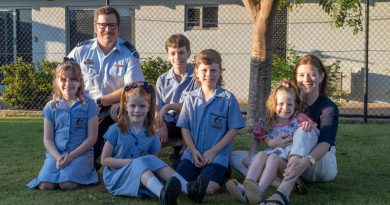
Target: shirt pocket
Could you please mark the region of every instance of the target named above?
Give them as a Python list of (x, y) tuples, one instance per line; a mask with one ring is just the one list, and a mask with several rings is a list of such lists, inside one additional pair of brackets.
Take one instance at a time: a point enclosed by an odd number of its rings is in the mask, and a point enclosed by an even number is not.
[(213, 111), (209, 113), (209, 129), (213, 131), (220, 131), (225, 132), (227, 125), (227, 117), (225, 113)]
[(81, 139), (80, 143), (81, 142), (87, 137), (88, 125), (88, 120), (87, 113), (77, 112), (73, 114), (71, 118), (71, 128), (75, 135), (76, 137), (77, 135), (79, 139)]
[(121, 77), (123, 77), (125, 75), (126, 65), (124, 63), (120, 62), (116, 63), (114, 63), (109, 72), (109, 75), (116, 78)]
[(89, 62), (84, 61), (80, 66), (81, 68), (82, 73), (86, 75), (93, 76), (97, 75), (98, 74), (98, 70), (95, 69), (93, 64)]

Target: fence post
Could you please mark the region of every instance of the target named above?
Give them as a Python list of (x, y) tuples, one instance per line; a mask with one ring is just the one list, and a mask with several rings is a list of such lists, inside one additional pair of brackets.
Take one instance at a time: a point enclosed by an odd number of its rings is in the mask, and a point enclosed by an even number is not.
[(366, 7), (365, 12), (366, 10), (365, 27), (365, 62), (364, 89), (364, 122), (367, 123), (368, 102), (368, 68), (369, 50), (369, 8), (370, 0), (366, 0)]

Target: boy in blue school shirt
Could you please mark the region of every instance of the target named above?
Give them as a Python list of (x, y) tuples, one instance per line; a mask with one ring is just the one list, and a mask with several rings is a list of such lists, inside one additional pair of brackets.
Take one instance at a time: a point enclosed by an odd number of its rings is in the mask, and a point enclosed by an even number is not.
[[(207, 49), (200, 52), (196, 55), (194, 77), (199, 88), (190, 92), (184, 101), (182, 110), (178, 119), (177, 126), (182, 128), (183, 139), (187, 146), (183, 154), (182, 161), (178, 164), (177, 172), (189, 181), (196, 179), (203, 182), (198, 184), (207, 186), (206, 194), (210, 195), (216, 193), (224, 183), (226, 170), (228, 166), (229, 154), (232, 148), (232, 143), (239, 130), (245, 126), (243, 118), (239, 108), (239, 105), (234, 95), (221, 87), (222, 81), (222, 62), (220, 54), (216, 51), (211, 49)], [(203, 200), (199, 198), (199, 203)]]
[(192, 65), (186, 63), (190, 56), (190, 42), (184, 35), (178, 34), (174, 34), (169, 37), (165, 43), (165, 47), (169, 60), (173, 67), (159, 77), (156, 84), (157, 90), (156, 111), (158, 112), (157, 117), (157, 134), (159, 135), (162, 145), (165, 146), (169, 145), (173, 147), (173, 152), (170, 157), (172, 163), (172, 167), (175, 169), (180, 159), (179, 155), (183, 144), (182, 139), (181, 128), (177, 127), (176, 124), (178, 117), (182, 107), (182, 103), (187, 92), (197, 89), (196, 88), (195, 82), (192, 77), (194, 69)]

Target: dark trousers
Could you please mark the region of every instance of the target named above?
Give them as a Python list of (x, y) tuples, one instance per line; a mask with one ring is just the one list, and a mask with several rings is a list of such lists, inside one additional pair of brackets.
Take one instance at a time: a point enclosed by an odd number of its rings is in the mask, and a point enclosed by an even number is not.
[(112, 119), (109, 114), (110, 106), (109, 106), (101, 108), (99, 114), (99, 119), (98, 136), (97, 140), (94, 146), (94, 157), (95, 161), (99, 159), (101, 155), (102, 151), (105, 141), (103, 137), (105, 133), (111, 125), (115, 123)]

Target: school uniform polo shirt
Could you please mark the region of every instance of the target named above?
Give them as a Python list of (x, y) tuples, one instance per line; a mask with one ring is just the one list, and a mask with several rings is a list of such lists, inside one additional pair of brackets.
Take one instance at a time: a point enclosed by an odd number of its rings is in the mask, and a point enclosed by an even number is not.
[[(196, 89), (196, 85), (194, 80), (193, 80), (192, 76), (194, 69), (192, 65), (188, 64), (186, 69), (186, 73), (180, 82), (178, 80), (174, 72), (173, 68), (172, 68), (163, 74), (158, 78), (156, 83), (157, 91), (157, 96), (156, 105), (157, 109), (161, 109), (165, 104), (182, 103), (185, 97), (189, 91)], [(164, 119), (167, 122), (176, 122), (179, 114), (172, 110), (165, 114)]]
[(143, 81), (144, 79), (139, 60), (139, 55), (134, 46), (129, 43), (122, 40), (123, 39), (118, 38), (114, 46), (106, 56), (104, 54), (98, 45), (97, 38), (82, 42), (69, 53), (68, 57), (73, 59), (80, 64), (85, 84), (85, 88), (86, 92), (92, 99), (96, 99), (104, 95), (106, 95), (122, 87), (129, 82)]
[[(217, 86), (214, 96), (206, 103), (201, 90), (201, 87), (189, 93), (184, 102), (177, 124), (178, 127), (190, 129), (193, 141), (198, 151), (202, 154), (217, 144), (225, 135), (230, 129), (240, 129), (245, 127), (244, 121), (237, 100), (233, 94), (219, 86)], [(228, 166), (229, 155), (233, 145), (231, 141), (230, 144), (217, 153), (212, 162), (212, 163), (216, 163), (226, 167)], [(188, 148), (183, 152), (183, 158), (195, 162)]]

